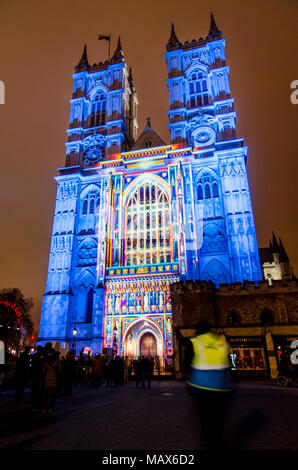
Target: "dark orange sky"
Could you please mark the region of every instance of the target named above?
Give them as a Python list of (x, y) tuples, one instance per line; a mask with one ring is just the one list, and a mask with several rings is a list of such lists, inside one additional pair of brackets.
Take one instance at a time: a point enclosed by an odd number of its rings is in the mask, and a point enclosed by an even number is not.
[(296, 243), (298, 232), (297, 201), (298, 142), (297, 138), (298, 106), (290, 103), (290, 83), (298, 77), (298, 0), (205, 1), (191, 0), (180, 1), (172, 0), (83, 1), (71, 0), (0, 0), (0, 78), (6, 85), (6, 103), (0, 107), (1, 176), (0, 287), (18, 287), (35, 302), (33, 317), (38, 324), (45, 285), (56, 190), (55, 177), (57, 168), (64, 166), (66, 133), (68, 122), (72, 89), (72, 74), (87, 42), (89, 63), (107, 59), (107, 42), (96, 40), (99, 33), (112, 34), (111, 54), (115, 50), (117, 38), (120, 33), (127, 65), (132, 66), (134, 79), (140, 102), (138, 116), (140, 131), (144, 128), (146, 116), (152, 116), (152, 125), (165, 141), (169, 142), (167, 109), (168, 101), (166, 82), (165, 46), (170, 35), (170, 23), (174, 21), (177, 36), (181, 42), (207, 36), (209, 25), (209, 12), (213, 11), (218, 26), (226, 39), (227, 62), (230, 66), (231, 90), (237, 113), (237, 135), (244, 138), (248, 148), (248, 171), (259, 246), (267, 246), (273, 228), (282, 238), (296, 275), (298, 271), (298, 252)]

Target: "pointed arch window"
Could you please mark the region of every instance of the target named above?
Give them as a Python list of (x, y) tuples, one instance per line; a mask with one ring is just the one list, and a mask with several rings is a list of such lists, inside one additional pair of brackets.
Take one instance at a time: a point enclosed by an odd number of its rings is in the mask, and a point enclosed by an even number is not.
[(207, 183), (205, 185), (205, 196), (206, 200), (207, 198), (211, 198), (211, 190), (210, 185), (211, 184)]
[(99, 208), (100, 201), (100, 197), (99, 190), (95, 189), (91, 189), (85, 196), (82, 203), (82, 215), (93, 214), (95, 213), (95, 209)]
[[(131, 258), (130, 254), (133, 252), (133, 264), (154, 264), (158, 263), (171, 262), (172, 256), (170, 221), (170, 214), (169, 199), (167, 193), (155, 182), (148, 181), (143, 183), (138, 186), (127, 202), (126, 207), (125, 224), (126, 232), (125, 255), (125, 261), (128, 266), (131, 262)], [(130, 223), (135, 219), (135, 224)]]
[(204, 172), (201, 176), (198, 182), (197, 189), (197, 196), (198, 200), (200, 200), (212, 198), (218, 198), (219, 196), (219, 189), (218, 182), (215, 177), (215, 176), (208, 172)]
[(91, 127), (105, 125), (106, 121), (106, 98), (104, 93), (98, 93), (93, 100), (91, 106)]
[(94, 291), (94, 290), (92, 286), (87, 293), (86, 312), (86, 321), (87, 323), (91, 323), (92, 322), (93, 310)]
[(197, 191), (198, 199), (200, 200), (204, 199), (203, 191), (203, 187), (201, 183), (200, 185), (199, 183)]
[(88, 213), (88, 199), (86, 199), (88, 198), (84, 199), (83, 206), (83, 213), (84, 215)]
[(212, 183), (212, 191), (213, 197), (219, 197), (218, 185), (216, 181)]
[(205, 106), (209, 104), (208, 92), (207, 81), (207, 75), (202, 72), (196, 72), (191, 75), (189, 82), (189, 89), (190, 101), (191, 107), (196, 107)]
[(94, 213), (94, 209), (95, 203), (94, 199), (91, 199), (90, 202), (90, 208), (89, 212), (92, 214)]

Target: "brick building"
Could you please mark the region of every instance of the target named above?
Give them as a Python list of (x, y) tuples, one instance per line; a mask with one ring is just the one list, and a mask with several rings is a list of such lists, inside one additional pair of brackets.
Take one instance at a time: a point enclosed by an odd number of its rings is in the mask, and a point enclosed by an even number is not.
[(221, 284), (218, 289), (212, 282), (199, 281), (195, 282), (190, 281), (171, 284), (171, 293), (174, 339), (174, 363), (177, 376), (183, 375), (184, 365), (184, 339), (195, 335), (195, 325), (200, 320), (207, 320), (212, 326), (214, 331), (219, 330), (225, 334), (230, 343), (232, 350), (232, 362), (239, 375), (268, 376), (276, 378), (280, 361), (285, 357), (289, 362), (289, 354), (292, 341), (298, 339), (298, 281), (294, 279), (285, 281), (272, 281), (271, 285), (264, 281), (256, 285), (252, 282), (235, 283), (230, 286), (226, 284)]

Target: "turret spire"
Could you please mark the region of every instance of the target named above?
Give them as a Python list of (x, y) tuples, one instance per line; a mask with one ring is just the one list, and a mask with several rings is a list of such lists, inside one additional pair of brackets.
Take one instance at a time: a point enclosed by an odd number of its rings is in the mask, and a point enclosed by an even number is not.
[(280, 262), (289, 262), (289, 259), (283, 244), (281, 240), (281, 238), (279, 238), (280, 252)]
[(210, 16), (210, 21), (209, 34), (207, 35), (214, 35), (220, 33), (220, 32), (215, 22), (213, 13), (211, 11)]
[(274, 231), (272, 231), (272, 252), (275, 253), (279, 253), (280, 249), (275, 235)]
[(84, 48), (84, 49), (80, 60), (76, 68), (80, 69), (84, 67), (89, 67), (89, 64), (87, 54), (87, 47), (85, 43)]
[(121, 40), (119, 35), (116, 51), (115, 49), (114, 56), (116, 58), (121, 57), (125, 57), (124, 56), (122, 49)]
[(179, 44), (179, 41), (176, 35), (174, 27), (174, 25), (172, 22), (171, 27), (171, 32), (170, 37), (168, 43), (167, 47), (168, 46), (172, 46), (176, 44)]
[(131, 89), (134, 85), (134, 83), (132, 73), (132, 69), (130, 65), (129, 70), (129, 74), (128, 79)]

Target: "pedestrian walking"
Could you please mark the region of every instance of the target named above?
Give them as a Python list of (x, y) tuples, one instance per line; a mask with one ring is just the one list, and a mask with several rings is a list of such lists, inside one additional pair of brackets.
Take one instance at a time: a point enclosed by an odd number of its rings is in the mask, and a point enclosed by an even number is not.
[(218, 450), (224, 448), (223, 434), (232, 388), (230, 380), (230, 376), (229, 347), (224, 336), (215, 334), (210, 331), (210, 325), (205, 322), (200, 322), (197, 326), (197, 336), (190, 340), (188, 351), (188, 358), (192, 357), (188, 382), (190, 391), (196, 402), (197, 407), (206, 450)]
[(57, 389), (59, 385), (60, 375), (61, 372), (60, 365), (57, 354), (50, 354), (47, 358), (45, 363), (43, 367), (44, 377), (44, 386), (45, 390), (44, 397), (44, 411), (50, 414), (54, 412), (57, 395)]

